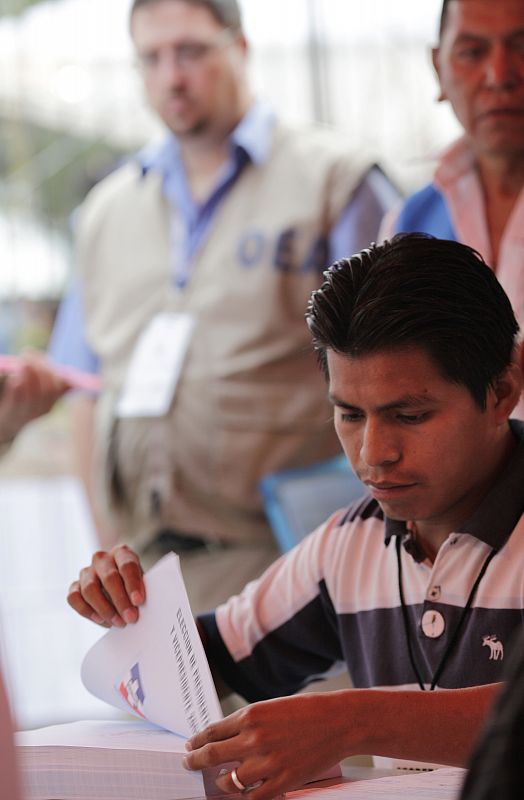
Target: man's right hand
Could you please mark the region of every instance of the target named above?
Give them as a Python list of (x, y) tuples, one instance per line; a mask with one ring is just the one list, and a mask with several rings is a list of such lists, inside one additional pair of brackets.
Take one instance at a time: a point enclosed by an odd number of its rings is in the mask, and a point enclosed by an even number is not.
[(138, 555), (125, 545), (117, 545), (109, 551), (99, 551), (94, 554), (90, 566), (82, 569), (78, 579), (71, 584), (67, 599), (72, 608), (82, 616), (104, 627), (123, 627), (127, 624), (136, 622), (139, 615), (138, 607), (145, 601), (145, 588), (143, 580), (143, 573)]
[(27, 352), (17, 360), (17, 370), (13, 375), (2, 371), (0, 375), (0, 444), (7, 446), (28, 422), (49, 412), (57, 400), (72, 387), (68, 379), (61, 376), (42, 354), (34, 352)]

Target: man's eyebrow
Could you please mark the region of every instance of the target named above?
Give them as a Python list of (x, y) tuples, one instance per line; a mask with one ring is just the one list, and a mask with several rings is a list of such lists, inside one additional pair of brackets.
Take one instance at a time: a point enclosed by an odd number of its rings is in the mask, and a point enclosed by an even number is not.
[[(409, 409), (423, 405), (438, 403), (437, 398), (429, 394), (424, 393), (417, 395), (405, 395), (390, 402), (379, 406), (375, 410), (378, 412), (384, 412), (399, 409)], [(360, 410), (358, 406), (345, 402), (332, 393), (329, 393), (328, 397), (330, 402), (335, 406), (348, 410)]]
[[(457, 36), (453, 42), (453, 46), (465, 44), (472, 42), (478, 43), (479, 42), (485, 42), (489, 41), (491, 37), (487, 34), (483, 32), (483, 33), (471, 31), (463, 31), (457, 35)], [(510, 41), (523, 35), (524, 35), (524, 26), (510, 31), (502, 36), (503, 41)]]
[(458, 34), (454, 40), (454, 44), (461, 43), (465, 41), (473, 40), (477, 41), (480, 40), (484, 40), (490, 38), (486, 34), (482, 33), (477, 33), (473, 32), (463, 31)]

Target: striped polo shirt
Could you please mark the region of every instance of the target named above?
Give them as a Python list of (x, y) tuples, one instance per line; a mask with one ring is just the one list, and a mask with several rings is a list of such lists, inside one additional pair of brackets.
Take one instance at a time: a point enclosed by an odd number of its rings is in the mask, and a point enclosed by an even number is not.
[[(519, 444), (505, 468), (472, 517), (441, 545), (434, 563), (419, 557), (404, 523), (385, 518), (377, 502), (368, 496), (335, 514), (294, 549), (274, 563), (258, 580), (247, 585), (243, 592), (200, 619), (208, 640), (207, 653), (227, 684), (250, 701), (291, 694), (313, 681), (346, 667), (356, 687), (417, 688), (418, 683), (410, 658), (399, 593), (396, 539), (401, 538), (402, 583), (409, 631), (415, 662), (427, 689), (442, 659), (447, 654), (436, 688), (459, 688), (498, 682), (516, 630), (522, 628), (524, 601), (524, 424), (511, 420), (510, 426)], [(457, 626), (479, 573), (492, 550), (496, 551), (488, 565), (452, 645)]]

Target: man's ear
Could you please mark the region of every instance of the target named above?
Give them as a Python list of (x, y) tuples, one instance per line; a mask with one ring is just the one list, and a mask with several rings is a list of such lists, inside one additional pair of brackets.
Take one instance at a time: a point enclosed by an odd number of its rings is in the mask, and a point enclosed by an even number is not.
[(247, 40), (244, 34), (242, 32), (239, 36), (239, 42), (245, 56), (248, 55), (249, 51), (249, 45)]
[(523, 375), (520, 363), (515, 358), (507, 368), (495, 381), (490, 393), (492, 392), (493, 408), (497, 421), (504, 423), (510, 416), (515, 406), (518, 402), (523, 388)]
[(437, 102), (441, 102), (447, 99), (446, 95), (442, 90), (440, 76), (440, 51), (439, 47), (435, 47), (431, 49), (431, 55), (433, 67), (435, 71), (437, 79), (439, 84), (440, 92), (437, 98)]
[(231, 58), (236, 68), (239, 75), (244, 74), (246, 69), (246, 64), (249, 52), (249, 45), (246, 38), (242, 32), (239, 32), (235, 38), (235, 46), (231, 52)]

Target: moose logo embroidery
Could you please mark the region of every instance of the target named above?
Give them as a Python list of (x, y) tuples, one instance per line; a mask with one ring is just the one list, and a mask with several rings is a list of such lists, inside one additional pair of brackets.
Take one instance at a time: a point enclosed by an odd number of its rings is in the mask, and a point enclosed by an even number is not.
[(488, 646), (490, 650), (489, 660), (503, 660), (504, 656), (504, 649), (503, 645), (501, 641), (497, 640), (497, 636), (495, 634), (491, 635), (486, 635), (482, 637), (482, 646)]

